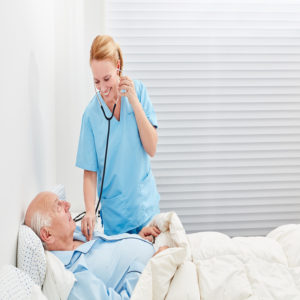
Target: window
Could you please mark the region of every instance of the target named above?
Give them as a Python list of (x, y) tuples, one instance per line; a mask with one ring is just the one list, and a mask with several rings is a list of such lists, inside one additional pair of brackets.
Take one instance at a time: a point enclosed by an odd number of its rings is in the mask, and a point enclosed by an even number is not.
[(111, 0), (106, 3), (106, 31), (121, 45), (125, 60), (125, 74), (133, 78), (140, 79), (146, 84), (158, 117), (159, 127), (159, 140), (157, 156), (151, 161), (161, 199), (161, 211), (177, 211), (188, 232), (215, 230), (231, 235), (261, 235), (282, 224), (300, 222), (300, 18), (300, 1), (276, 1), (256, 0), (234, 1), (227, 0), (183, 1), (131, 1)]

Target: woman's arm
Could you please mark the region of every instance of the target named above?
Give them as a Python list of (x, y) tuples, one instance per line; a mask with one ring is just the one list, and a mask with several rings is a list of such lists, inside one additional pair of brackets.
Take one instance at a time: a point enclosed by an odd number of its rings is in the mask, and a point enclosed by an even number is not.
[(155, 128), (150, 122), (146, 116), (142, 106), (138, 99), (132, 104), (132, 106), (134, 111), (137, 124), (142, 144), (146, 152), (152, 157), (154, 156), (156, 152), (156, 148), (158, 139), (157, 132)]
[(96, 196), (97, 176), (97, 172), (85, 170), (84, 171), (83, 187), (84, 195), (84, 199), (86, 211), (85, 217), (82, 219), (81, 224), (81, 230), (83, 234), (88, 239), (86, 240), (90, 240), (92, 239), (95, 223), (95, 200)]
[[(155, 128), (148, 119), (138, 98), (136, 94), (135, 87), (133, 82), (130, 78), (126, 76), (122, 76), (120, 79), (119, 90), (121, 96), (126, 96), (128, 99), (134, 111), (135, 116), (138, 128), (141, 141), (144, 148), (147, 153), (152, 157), (155, 155), (158, 138), (157, 133)], [(123, 93), (122, 90), (126, 90)]]

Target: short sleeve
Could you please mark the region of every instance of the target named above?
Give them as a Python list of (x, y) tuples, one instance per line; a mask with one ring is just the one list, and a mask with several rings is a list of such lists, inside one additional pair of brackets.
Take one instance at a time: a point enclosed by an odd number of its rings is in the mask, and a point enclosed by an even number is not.
[(142, 82), (138, 81), (139, 87), (138, 86), (139, 94), (139, 98), (140, 100), (145, 113), (148, 119), (154, 127), (158, 127), (157, 121), (156, 114), (155, 112), (149, 96), (147, 90), (145, 86)]
[(94, 171), (96, 172), (98, 168), (96, 150), (94, 136), (90, 122), (86, 112), (83, 114), (80, 134), (76, 162), (76, 166), (85, 170)]

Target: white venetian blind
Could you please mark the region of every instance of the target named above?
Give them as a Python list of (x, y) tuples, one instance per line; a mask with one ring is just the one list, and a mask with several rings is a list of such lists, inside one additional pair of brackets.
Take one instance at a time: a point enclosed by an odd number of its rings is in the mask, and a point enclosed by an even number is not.
[(215, 230), (232, 235), (261, 235), (281, 224), (300, 222), (300, 1), (280, 0), (264, 0), (222, 1), (204, 0), (193, 1), (143, 0), (108, 0), (106, 4), (106, 33), (111, 34), (121, 46), (124, 54), (126, 74), (133, 78), (140, 79), (146, 84), (158, 117), (159, 125), (159, 141), (157, 154), (151, 162), (161, 197), (161, 211), (174, 210), (179, 214), (188, 232)]

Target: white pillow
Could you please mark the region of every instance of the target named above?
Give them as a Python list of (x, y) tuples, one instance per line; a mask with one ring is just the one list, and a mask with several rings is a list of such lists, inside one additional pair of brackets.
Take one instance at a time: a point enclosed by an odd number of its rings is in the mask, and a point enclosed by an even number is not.
[(75, 280), (73, 273), (65, 269), (63, 264), (55, 255), (48, 251), (45, 251), (39, 238), (27, 225), (21, 225), (19, 231), (17, 262), (19, 268), (29, 275), (30, 279), (40, 287), (43, 285), (43, 292), (50, 300), (59, 299), (67, 299)]
[(18, 237), (17, 265), (19, 269), (23, 270), (24, 272), (28, 274), (31, 278), (37, 285), (42, 286), (45, 278), (46, 270), (46, 259), (43, 246), (41, 241), (37, 235), (32, 231), (32, 229), (25, 225), (20, 225)]
[(27, 274), (22, 271), (11, 265), (4, 265), (0, 270), (0, 300), (18, 300), (22, 299), (46, 300), (46, 297), (42, 293), (40, 287), (37, 286)]
[[(27, 273), (37, 285), (42, 286), (45, 278), (46, 270), (46, 258), (41, 240), (39, 238), (32, 230), (31, 228), (25, 225), (20, 225), (18, 237), (17, 265), (20, 269)], [(65, 190), (64, 185), (59, 184), (49, 189), (58, 195), (59, 199), (65, 200)]]

